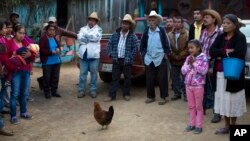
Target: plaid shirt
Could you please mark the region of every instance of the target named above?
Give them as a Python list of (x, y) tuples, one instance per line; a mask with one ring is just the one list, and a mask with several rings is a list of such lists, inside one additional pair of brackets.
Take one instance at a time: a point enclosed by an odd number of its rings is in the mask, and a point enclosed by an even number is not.
[[(127, 65), (131, 65), (133, 64), (133, 60), (135, 55), (138, 51), (139, 46), (138, 45), (138, 41), (137, 37), (133, 31), (129, 31), (129, 32), (125, 41), (124, 50), (125, 48), (124, 60), (124, 64)], [(112, 57), (113, 62), (117, 62), (119, 57), (118, 56), (118, 44), (119, 44), (121, 28), (118, 28), (115, 33), (112, 34), (111, 38), (110, 38), (107, 46), (108, 50), (108, 54), (111, 58)]]
[(201, 35), (200, 40), (200, 41), (202, 45), (202, 53), (205, 53), (207, 56), (209, 60), (211, 58), (209, 54), (209, 50), (211, 46), (216, 38), (221, 32), (218, 26), (216, 26), (216, 28), (212, 35), (210, 36), (209, 37), (207, 29), (204, 29)]
[(118, 45), (118, 58), (124, 58), (125, 56), (125, 45), (128, 33), (130, 32), (128, 30), (128, 32), (124, 34), (121, 32), (120, 33), (120, 37)]

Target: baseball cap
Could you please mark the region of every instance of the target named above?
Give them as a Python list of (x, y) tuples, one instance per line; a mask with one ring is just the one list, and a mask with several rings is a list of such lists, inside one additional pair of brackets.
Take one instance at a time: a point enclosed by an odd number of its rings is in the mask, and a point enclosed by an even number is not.
[(56, 17), (49, 17), (48, 23), (49, 22), (56, 22), (57, 21)]

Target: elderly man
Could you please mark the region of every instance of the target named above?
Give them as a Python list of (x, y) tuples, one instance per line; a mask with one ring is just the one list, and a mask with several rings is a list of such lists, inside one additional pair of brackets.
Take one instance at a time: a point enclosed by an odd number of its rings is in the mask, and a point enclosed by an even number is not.
[(131, 67), (133, 63), (133, 60), (135, 55), (138, 50), (138, 40), (133, 30), (135, 25), (135, 23), (131, 16), (132, 15), (126, 14), (123, 19), (122, 22), (122, 26), (116, 30), (116, 32), (112, 34), (108, 44), (108, 53), (110, 57), (112, 57), (113, 64), (112, 69), (112, 83), (111, 87), (109, 91), (109, 96), (103, 101), (108, 101), (115, 100), (116, 98), (116, 93), (119, 83), (120, 78), (122, 73), (124, 74), (125, 84), (124, 82), (123, 96), (124, 100), (129, 101), (130, 99), (130, 95), (131, 75)]
[(78, 98), (81, 98), (85, 96), (86, 92), (86, 83), (88, 71), (90, 71), (91, 78), (90, 85), (90, 95), (92, 98), (96, 98), (97, 94), (96, 95), (97, 83), (97, 77), (99, 63), (100, 53), (100, 42), (102, 35), (102, 28), (97, 25), (100, 20), (98, 17), (96, 12), (93, 12), (88, 18), (88, 24), (80, 29), (80, 30), (77, 36), (80, 44), (79, 52), (80, 62), (80, 74), (79, 83)]
[[(214, 11), (216, 10), (207, 9), (203, 11), (203, 15), (204, 19), (203, 18), (203, 23), (205, 27), (201, 35), (200, 41), (202, 45), (202, 52), (205, 53), (210, 61), (210, 64), (209, 67), (211, 71), (213, 67), (213, 62), (209, 54), (210, 47), (211, 47), (214, 42), (216, 38), (221, 32), (222, 31), (218, 28), (221, 24), (221, 17), (218, 12)], [(211, 81), (213, 80), (210, 74), (213, 72), (209, 71), (207, 76), (206, 79), (205, 88), (203, 104), (204, 110), (205, 113), (206, 108), (211, 108), (215, 106), (214, 103), (214, 94), (212, 86), (212, 84), (214, 84), (216, 83)], [(221, 120), (221, 116), (218, 114), (214, 114), (214, 115), (211, 121), (212, 123), (216, 123), (220, 121)]]
[(154, 85), (155, 79), (157, 76), (160, 89), (160, 100), (158, 103), (159, 105), (163, 105), (167, 102), (166, 97), (168, 97), (168, 83), (167, 79), (168, 77), (167, 54), (170, 52), (168, 40), (168, 37), (164, 29), (165, 28), (160, 27), (159, 24), (162, 20), (162, 16), (158, 15), (155, 11), (151, 11), (149, 17), (148, 15), (149, 28), (148, 26), (143, 34), (143, 36), (141, 42), (140, 50), (144, 61), (146, 73), (147, 96), (147, 101), (146, 99), (145, 103), (151, 103), (155, 101), (155, 92)]
[(171, 64), (171, 76), (173, 81), (173, 85), (174, 95), (171, 99), (172, 100), (177, 100), (181, 98), (181, 94), (183, 94), (185, 102), (186, 100), (187, 102), (185, 89), (184, 85), (184, 81), (183, 77), (181, 73), (181, 68), (184, 63), (185, 60), (188, 53), (187, 51), (188, 31), (184, 28), (183, 24), (183, 20), (182, 17), (176, 17), (174, 20), (175, 28), (173, 31), (168, 34), (170, 39), (171, 49), (172, 51), (169, 57)]

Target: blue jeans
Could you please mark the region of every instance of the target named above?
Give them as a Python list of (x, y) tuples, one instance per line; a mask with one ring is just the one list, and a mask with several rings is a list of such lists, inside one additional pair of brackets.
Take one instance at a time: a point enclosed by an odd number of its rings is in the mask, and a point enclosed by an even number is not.
[(13, 75), (12, 83), (11, 84), (11, 90), (10, 107), (10, 111), (11, 117), (15, 117), (16, 115), (16, 104), (17, 100), (19, 100), (20, 106), (20, 113), (26, 113), (27, 111), (26, 104), (27, 106), (27, 97), (29, 93), (30, 81), (30, 71), (26, 71), (20, 70)]
[(89, 71), (91, 76), (90, 85), (90, 90), (91, 92), (95, 92), (97, 88), (97, 78), (98, 78), (97, 76), (99, 63), (99, 59), (96, 59), (92, 61), (84, 61), (82, 58), (80, 61), (80, 68), (79, 85), (79, 92), (85, 92), (86, 90), (86, 83), (88, 72)]
[(1, 130), (4, 126), (4, 122), (1, 115), (0, 116), (0, 128)]
[(6, 87), (5, 85), (6, 79), (4, 76), (2, 79), (1, 77), (1, 89), (0, 93), (1, 93), (3, 98), (3, 102), (4, 106), (5, 106), (9, 105), (10, 101), (10, 86)]
[[(3, 122), (2, 115), (1, 115), (1, 112), (2, 112), (4, 106), (4, 103), (3, 103), (3, 92), (2, 91), (4, 83), (3, 85), (1, 80), (1, 92), (0, 92), (0, 129), (2, 129), (4, 127), (4, 121)], [(1, 79), (2, 80), (2, 79)]]

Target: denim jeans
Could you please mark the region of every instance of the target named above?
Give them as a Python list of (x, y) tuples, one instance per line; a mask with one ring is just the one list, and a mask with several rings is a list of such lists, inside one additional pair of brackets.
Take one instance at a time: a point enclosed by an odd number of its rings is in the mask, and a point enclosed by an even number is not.
[(80, 68), (79, 85), (79, 92), (85, 92), (86, 90), (86, 83), (88, 72), (89, 71), (91, 76), (90, 85), (90, 90), (91, 92), (95, 92), (97, 88), (97, 78), (98, 78), (97, 76), (99, 63), (99, 59), (95, 59), (91, 61), (84, 61), (82, 58), (80, 61)]
[(11, 117), (15, 117), (16, 115), (16, 104), (17, 100), (19, 101), (20, 105), (20, 113), (26, 113), (27, 111), (26, 104), (27, 106), (27, 99), (26, 101), (29, 92), (30, 82), (30, 71), (18, 70), (13, 76), (12, 82), (11, 85), (11, 96), (10, 101)]
[(4, 106), (8, 106), (10, 103), (10, 88), (11, 90), (10, 86), (6, 87), (5, 85), (6, 79), (5, 77), (1, 78), (1, 89), (0, 93), (2, 94), (3, 100), (2, 98)]
[(0, 115), (0, 128), (1, 130), (4, 126), (4, 122), (1, 114)]
[(5, 86), (4, 85), (4, 80), (2, 77), (1, 81), (1, 85), (0, 98), (0, 115), (3, 109), (4, 105), (4, 103), (3, 98)]

